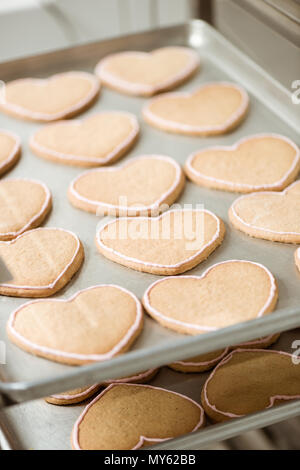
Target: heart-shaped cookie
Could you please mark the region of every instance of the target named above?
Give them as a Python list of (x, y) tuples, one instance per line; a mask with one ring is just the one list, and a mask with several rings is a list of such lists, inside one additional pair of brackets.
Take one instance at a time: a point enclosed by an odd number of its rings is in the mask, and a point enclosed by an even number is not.
[(206, 371), (212, 368), (221, 360), (231, 351), (237, 349), (250, 349), (265, 348), (275, 343), (279, 339), (280, 334), (274, 334), (259, 339), (250, 341), (242, 344), (233, 346), (220, 350), (204, 354), (188, 359), (180, 361), (176, 361), (168, 366), (172, 369), (181, 372), (189, 373), (202, 372)]
[(0, 295), (14, 296), (19, 297), (48, 297), (64, 287), (78, 270), (82, 263), (84, 258), (84, 252), (80, 241), (74, 233), (60, 228), (38, 228), (25, 232), (13, 240), (0, 242), (0, 258), (10, 276), (10, 280), (6, 283), (0, 283)]
[(125, 384), (113, 384), (96, 397), (85, 409), (75, 424), (72, 433), (72, 447), (76, 450), (132, 450), (180, 436), (187, 433), (195, 431), (205, 425), (204, 412), (200, 405), (186, 396), (164, 389), (147, 385)]
[(27, 230), (31, 229), (40, 225), (50, 210), (52, 205), (50, 192), (46, 185), (38, 181), (27, 179), (4, 179), (0, 181), (0, 240), (11, 240)]
[(118, 263), (136, 270), (156, 274), (176, 274), (184, 272), (192, 268), (208, 257), (222, 242), (225, 232), (225, 227), (221, 219), (211, 212), (203, 209), (191, 210), (169, 210), (161, 215), (153, 218), (145, 217), (123, 217), (104, 224), (96, 233), (96, 245), (99, 251), (106, 257)]
[(183, 47), (164, 47), (150, 52), (128, 51), (109, 55), (100, 61), (95, 68), (95, 72), (104, 84), (121, 92), (136, 95), (149, 96), (164, 90), (170, 89), (183, 82), (195, 72), (199, 65), (199, 60), (197, 54), (191, 49)]
[(229, 217), (234, 227), (253, 237), (287, 243), (300, 243), (300, 181), (297, 181), (282, 192), (260, 192), (240, 197), (234, 201), (229, 211)]
[(300, 152), (298, 146), (289, 139), (283, 136), (275, 134), (260, 134), (244, 138), (231, 147), (222, 146), (212, 147), (195, 152), (189, 157), (185, 165), (185, 172), (192, 181), (202, 186), (230, 191), (247, 193), (255, 191), (270, 190), (282, 190), (295, 179), (300, 169)]
[(139, 373), (129, 377), (119, 379), (115, 379), (109, 380), (99, 384), (95, 384), (91, 386), (87, 387), (80, 388), (67, 392), (50, 396), (44, 400), (50, 403), (56, 405), (68, 405), (73, 404), (80, 403), (86, 400), (96, 394), (101, 388), (109, 386), (110, 384), (127, 383), (144, 383), (150, 381), (157, 373), (159, 369), (149, 369), (149, 370)]
[(261, 265), (253, 262), (241, 260), (230, 260), (213, 265), (200, 276), (181, 276), (161, 279), (153, 283), (146, 291), (143, 298), (143, 303), (146, 310), (153, 318), (164, 326), (181, 333), (196, 335), (226, 327), (237, 323), (251, 320), (272, 312), (275, 307), (277, 299), (277, 288), (275, 279), (268, 269)]
[(15, 134), (9, 131), (0, 128), (0, 176), (9, 170), (16, 164), (19, 159), (21, 151), (21, 146), (19, 137)]
[(298, 248), (295, 253), (295, 261), (297, 268), (298, 266), (299, 272), (300, 270), (300, 248)]
[(176, 161), (169, 157), (154, 155), (145, 155), (131, 160), (118, 167), (110, 167), (87, 171), (79, 176), (71, 183), (68, 193), (70, 202), (76, 207), (98, 215), (108, 214), (116, 216), (123, 215), (131, 216), (148, 215), (156, 215), (160, 212), (167, 209), (177, 198), (184, 187), (185, 179), (180, 166)]
[(136, 117), (132, 114), (125, 112), (110, 111), (108, 112), (100, 112), (82, 120), (63, 121), (47, 125), (38, 130), (30, 139), (30, 147), (35, 154), (41, 157), (57, 162), (71, 165), (91, 167), (98, 166), (114, 162), (127, 152), (136, 140), (139, 132), (139, 126)]
[(226, 133), (236, 127), (242, 120), (245, 116), (249, 105), (249, 99), (245, 90), (237, 85), (232, 83), (220, 82), (215, 82), (202, 85), (192, 93), (171, 93), (163, 94), (148, 101), (143, 110), (144, 119), (151, 125), (160, 129), (170, 132), (191, 135), (214, 135)]
[(202, 404), (207, 415), (214, 421), (218, 422), (240, 417), (278, 405), (284, 402), (300, 398), (300, 383), (299, 366), (293, 363), (293, 355), (281, 351), (265, 350), (236, 350), (224, 358), (211, 373), (202, 390)]
[(99, 95), (100, 86), (99, 79), (90, 73), (75, 71), (68, 72), (57, 74), (45, 79), (27, 78), (20, 79), (9, 82), (1, 89), (0, 98), (0, 110), (16, 117), (37, 121), (52, 121), (72, 116), (87, 108), (95, 99)]
[(10, 340), (26, 351), (58, 362), (70, 364), (82, 364), (107, 360), (127, 350), (142, 330), (143, 322), (143, 315), (141, 303), (131, 292), (118, 286), (110, 285), (99, 285), (81, 291), (68, 300), (53, 299), (30, 302), (18, 308), (11, 316), (7, 326), (7, 330)]

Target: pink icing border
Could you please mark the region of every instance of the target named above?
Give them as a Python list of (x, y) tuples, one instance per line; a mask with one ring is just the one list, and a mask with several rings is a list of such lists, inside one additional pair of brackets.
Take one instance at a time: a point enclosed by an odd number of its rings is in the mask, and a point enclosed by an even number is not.
[[(94, 405), (100, 398), (112, 388), (119, 384), (111, 384), (94, 399), (87, 406), (81, 414), (75, 423), (72, 433), (72, 443), (75, 450), (81, 450), (79, 442), (79, 427), (90, 407)], [(200, 420), (191, 432), (194, 432), (202, 426), (204, 419), (204, 411), (200, 404), (199, 404), (190, 398), (186, 396), (176, 392), (158, 387), (142, 384), (130, 384), (126, 383), (121, 386), (135, 386), (159, 390), (176, 395), (188, 400), (198, 407), (200, 411)], [(148, 438), (144, 436), (140, 436), (138, 443), (130, 450), (136, 450), (140, 448), (146, 442), (161, 442), (166, 441), (173, 438), (172, 437), (166, 438)]]
[[(258, 349), (236, 349), (227, 356), (215, 367), (206, 381), (203, 388), (204, 398), (207, 406), (217, 413), (221, 414), (230, 418), (238, 418), (246, 415), (238, 415), (233, 413), (220, 411), (216, 406), (211, 404), (208, 398), (207, 393), (207, 387), (209, 382), (214, 376), (217, 370), (225, 364), (230, 361), (233, 355), (238, 353), (245, 352), (260, 352), (274, 354), (279, 354), (288, 356), (292, 358), (293, 355), (283, 351), (272, 350)], [(265, 409), (270, 408), (274, 406), (276, 400), (292, 400), (300, 398), (300, 394), (295, 396), (281, 395), (277, 395), (270, 397), (270, 403)]]
[[(19, 341), (28, 346), (34, 351), (40, 351), (44, 353), (58, 356), (66, 358), (75, 358), (80, 360), (99, 361), (103, 361), (111, 358), (117, 354), (128, 342), (138, 329), (143, 316), (142, 305), (133, 293), (122, 287), (110, 284), (103, 284), (90, 287), (77, 292), (77, 293), (67, 300), (62, 299), (36, 300), (25, 303), (12, 313), (8, 321), (7, 326), (11, 334), (15, 336)], [(116, 346), (113, 347), (109, 352), (102, 354), (79, 354), (62, 351), (38, 345), (26, 339), (15, 330), (14, 326), (14, 322), (18, 313), (29, 305), (36, 303), (51, 302), (55, 303), (60, 302), (71, 302), (83, 292), (98, 288), (104, 288), (106, 287), (112, 287), (120, 290), (131, 296), (134, 300), (136, 304), (136, 317), (134, 322), (123, 337)]]
[(21, 140), (18, 135), (10, 131), (0, 128), (0, 134), (4, 134), (9, 136), (10, 137), (14, 140), (15, 140), (15, 144), (11, 152), (8, 156), (4, 161), (0, 162), (0, 173), (1, 175), (1, 170), (14, 159), (17, 154), (21, 149)]
[(111, 58), (115, 58), (116, 56), (131, 55), (147, 57), (150, 54), (152, 54), (162, 49), (167, 49), (168, 47), (156, 49), (150, 52), (130, 51), (120, 52), (122, 53), (111, 54), (107, 56), (98, 63), (95, 68), (95, 74), (101, 79), (110, 83), (118, 89), (125, 91), (132, 94), (153, 94), (170, 86), (175, 85), (179, 81), (187, 76), (192, 72), (197, 69), (200, 63), (198, 56), (192, 49), (178, 46), (171, 46), (172, 49), (184, 50), (189, 55), (191, 59), (190, 63), (180, 72), (175, 75), (170, 79), (165, 80), (158, 85), (154, 86), (140, 83), (132, 83), (117, 77), (106, 70), (105, 71), (105, 66), (110, 62)]
[[(234, 144), (230, 146), (217, 146), (209, 147), (205, 148), (200, 151), (193, 152), (188, 158), (186, 162), (186, 166), (189, 170), (192, 173), (196, 176), (200, 176), (208, 181), (214, 181), (225, 185), (228, 189), (233, 186), (237, 188), (247, 188), (255, 190), (262, 188), (268, 188), (272, 189), (277, 187), (284, 183), (289, 176), (294, 170), (296, 166), (300, 161), (300, 151), (297, 145), (292, 141), (286, 137), (279, 134), (273, 133), (262, 133), (260, 134), (256, 134), (245, 137), (239, 140)], [(236, 183), (206, 175), (196, 170), (192, 165), (194, 158), (198, 156), (207, 151), (223, 150), (228, 151), (233, 151), (237, 150), (240, 146), (242, 144), (253, 139), (267, 138), (272, 137), (286, 141), (287, 143), (295, 149), (296, 154), (293, 162), (290, 168), (282, 178), (278, 181), (270, 184), (254, 185), (249, 184), (245, 183)]]
[[(143, 116), (154, 123), (158, 126), (165, 126), (171, 129), (179, 132), (183, 130), (190, 133), (200, 133), (208, 131), (216, 131), (223, 132), (232, 124), (240, 119), (246, 111), (249, 105), (249, 98), (246, 90), (235, 84), (229, 82), (221, 81), (219, 82), (209, 82), (202, 85), (193, 92), (180, 92), (166, 93), (151, 99), (146, 104), (142, 110)], [(179, 123), (171, 120), (168, 120), (158, 116), (150, 110), (151, 104), (155, 101), (162, 100), (167, 97), (185, 97), (187, 98), (192, 96), (197, 92), (202, 89), (208, 88), (216, 85), (235, 88), (240, 92), (242, 98), (242, 102), (238, 110), (234, 112), (230, 118), (222, 125), (208, 126), (197, 126)]]
[(278, 234), (283, 235), (293, 235), (300, 236), (300, 232), (286, 232), (274, 231), (270, 229), (259, 227), (248, 223), (243, 221), (243, 220), (237, 213), (235, 209), (235, 204), (240, 200), (244, 198), (249, 198), (254, 196), (257, 194), (262, 195), (267, 194), (265, 195), (271, 194), (269, 193), (274, 194), (278, 196), (285, 195), (292, 187), (296, 185), (300, 185), (300, 180), (297, 180), (286, 188), (286, 189), (280, 192), (272, 191), (263, 191), (255, 193), (248, 194), (238, 197), (232, 204), (230, 208), (234, 216), (242, 225), (259, 231), (260, 232), (266, 232)]
[(130, 120), (132, 125), (132, 129), (128, 136), (111, 151), (107, 155), (105, 158), (100, 159), (98, 158), (75, 155), (60, 152), (42, 145), (35, 140), (35, 136), (39, 134), (40, 130), (36, 131), (30, 138), (29, 142), (31, 147), (36, 150), (42, 152), (52, 155), (63, 160), (76, 160), (85, 163), (96, 163), (99, 165), (105, 164), (111, 161), (121, 150), (129, 145), (137, 136), (140, 130), (139, 124), (136, 116), (131, 113), (120, 111), (100, 111), (100, 112), (92, 114), (83, 119), (76, 119), (59, 121), (59, 122), (46, 125), (45, 127), (52, 126), (63, 126), (76, 125), (80, 126), (84, 122), (98, 115), (106, 114), (122, 115), (127, 116)]
[[(42, 215), (51, 200), (51, 193), (48, 187), (42, 182), (34, 179), (24, 178), (11, 178), (3, 180), (2, 181), (11, 181), (16, 182), (21, 181), (25, 181), (42, 186), (45, 192), (45, 200), (39, 212), (35, 215), (20, 229), (16, 232), (9, 232), (1, 233), (0, 231), (0, 237), (3, 236), (11, 236), (15, 237), (26, 231), (29, 226), (37, 219)], [(0, 187), (1, 187), (1, 180), (0, 182)]]
[(172, 265), (164, 265), (156, 263), (146, 262), (140, 260), (135, 258), (129, 257), (111, 248), (108, 248), (100, 239), (100, 233), (109, 225), (115, 223), (119, 220), (129, 219), (129, 221), (133, 219), (130, 217), (120, 217), (103, 225), (100, 230), (96, 234), (96, 241), (105, 251), (116, 254), (119, 257), (128, 261), (132, 261), (140, 265), (148, 266), (152, 266), (165, 268), (174, 268), (179, 267), (189, 262), (195, 258), (206, 249), (206, 248), (214, 243), (216, 239), (218, 239), (220, 235), (220, 221), (222, 220), (210, 211), (205, 209), (201, 210), (193, 209), (174, 209), (166, 212), (156, 217), (148, 218), (150, 217), (137, 217), (141, 220), (142, 219), (147, 220), (151, 219), (151, 221), (159, 219), (172, 212), (187, 211), (199, 212), (203, 212), (211, 215), (215, 219), (217, 223), (217, 227), (216, 232), (214, 236), (211, 240), (192, 256), (179, 263)]
[(52, 231), (56, 230), (65, 232), (73, 236), (77, 242), (77, 246), (74, 254), (71, 260), (55, 280), (51, 284), (44, 286), (27, 286), (25, 285), (21, 286), (10, 284), (0, 283), (0, 287), (6, 287), (14, 289), (21, 289), (25, 290), (28, 289), (32, 290), (45, 289), (50, 289), (54, 287), (58, 281), (64, 274), (74, 261), (78, 253), (80, 247), (80, 243), (79, 239), (76, 234), (68, 230), (60, 228), (43, 227), (39, 227), (25, 232), (20, 235), (12, 240), (8, 241), (0, 241), (0, 245), (5, 244), (9, 245), (14, 243), (22, 237), (27, 235), (34, 231), (43, 230), (43, 231), (48, 230)]
[(201, 280), (207, 276), (209, 272), (213, 270), (220, 265), (231, 263), (248, 263), (257, 266), (261, 268), (268, 274), (270, 281), (270, 294), (265, 304), (257, 314), (256, 318), (260, 318), (268, 308), (273, 298), (276, 291), (276, 284), (275, 279), (271, 272), (265, 267), (262, 264), (250, 261), (242, 260), (228, 260), (215, 264), (204, 271), (201, 276), (171, 276), (160, 279), (151, 284), (146, 291), (143, 297), (143, 303), (147, 311), (151, 313), (154, 317), (158, 317), (162, 319), (166, 322), (173, 325), (182, 325), (187, 327), (196, 331), (215, 331), (219, 329), (217, 327), (201, 326), (184, 322), (180, 320), (173, 319), (159, 312), (158, 310), (151, 306), (149, 298), (149, 294), (154, 286), (165, 281), (173, 278), (180, 279), (180, 278)]
[(82, 99), (77, 103), (62, 111), (52, 114), (42, 113), (28, 110), (28, 109), (18, 105), (6, 102), (5, 93), (0, 96), (0, 102), (3, 108), (10, 110), (15, 113), (22, 117), (28, 117), (33, 119), (37, 119), (43, 121), (53, 121), (62, 118), (70, 113), (75, 112), (83, 107), (87, 104), (97, 95), (99, 91), (101, 86), (99, 81), (97, 77), (92, 74), (85, 72), (75, 71), (71, 71), (52, 75), (51, 77), (43, 79), (26, 78), (15, 80), (8, 83), (14, 83), (26, 81), (29, 81), (43, 85), (49, 81), (55, 80), (62, 75), (71, 75), (79, 77), (84, 78), (89, 81), (92, 85), (91, 89), (85, 98)]
[(71, 400), (75, 398), (79, 398), (81, 397), (83, 398), (95, 389), (95, 390), (100, 387), (103, 386), (109, 386), (110, 384), (129, 383), (133, 382), (136, 380), (140, 380), (145, 379), (157, 370), (156, 368), (154, 369), (149, 369), (146, 371), (142, 373), (137, 374), (134, 376), (118, 379), (114, 379), (105, 381), (101, 383), (95, 384), (93, 385), (83, 392), (76, 394), (71, 395), (73, 394), (66, 395), (68, 394), (60, 395), (51, 395), (52, 398), (60, 399), (65, 400)]
[[(117, 209), (127, 211), (129, 216), (132, 211), (136, 212), (138, 211), (153, 210), (159, 207), (162, 202), (176, 189), (180, 181), (180, 179), (183, 174), (182, 170), (179, 164), (174, 160), (170, 157), (161, 155), (148, 154), (133, 158), (121, 165), (110, 167), (95, 169), (86, 171), (82, 173), (74, 179), (71, 183), (69, 188), (74, 197), (84, 202), (91, 204), (100, 208), (100, 207)], [(118, 171), (129, 166), (136, 161), (147, 160), (152, 159), (163, 160), (168, 162), (175, 167), (176, 173), (175, 180), (168, 190), (163, 193), (155, 202), (147, 206), (131, 206), (127, 207), (98, 201), (89, 199), (83, 196), (75, 189), (75, 185), (80, 178), (85, 176), (93, 172), (99, 173), (100, 172), (111, 172)]]

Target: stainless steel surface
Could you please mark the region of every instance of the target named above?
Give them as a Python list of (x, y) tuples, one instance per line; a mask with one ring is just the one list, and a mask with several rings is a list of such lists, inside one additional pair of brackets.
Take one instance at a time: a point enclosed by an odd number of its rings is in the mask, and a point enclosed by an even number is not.
[[(5, 325), (10, 313), (25, 300), (5, 297), (0, 297), (0, 339), (7, 343), (7, 364), (0, 366), (0, 390), (5, 396), (18, 402), (25, 401), (106, 379), (131, 374), (153, 366), (163, 365), (177, 359), (181, 359), (272, 333), (289, 329), (300, 325), (299, 289), (300, 276), (295, 267), (293, 256), (296, 247), (252, 239), (235, 230), (228, 223), (227, 210), (237, 195), (201, 188), (188, 182), (179, 204), (201, 202), (226, 221), (227, 233), (224, 243), (204, 262), (189, 273), (200, 274), (209, 266), (220, 261), (234, 258), (258, 261), (268, 267), (276, 277), (279, 285), (279, 302), (275, 313), (264, 318), (196, 337), (189, 337), (171, 332), (147, 317), (143, 333), (131, 351), (108, 362), (75, 368), (61, 365), (29, 355), (8, 342), (5, 333)], [(0, 65), (0, 79), (7, 80), (26, 75), (45, 76), (54, 72), (70, 69), (92, 70), (96, 62), (109, 52), (125, 49), (151, 50), (156, 47), (173, 44), (189, 45), (198, 50), (202, 60), (201, 72), (180, 89), (191, 90), (200, 84), (212, 80), (233, 80), (246, 87), (251, 97), (251, 107), (249, 115), (243, 124), (232, 133), (224, 136), (208, 138), (192, 138), (167, 134), (146, 125), (141, 118), (141, 109), (145, 99), (126, 96), (104, 89), (98, 102), (84, 116), (92, 113), (99, 109), (117, 109), (131, 111), (139, 117), (142, 129), (141, 139), (125, 159), (145, 153), (163, 153), (171, 156), (183, 165), (190, 152), (211, 145), (221, 144), (229, 145), (245, 135), (260, 132), (280, 132), (299, 143), (299, 110), (292, 103), (290, 93), (232, 45), (211, 27), (200, 21), (194, 21), (189, 24), (82, 46)], [(68, 298), (77, 291), (96, 283), (115, 283), (130, 289), (140, 297), (157, 276), (137, 272), (118, 265), (102, 257), (94, 247), (94, 236), (98, 220), (96, 216), (75, 209), (67, 202), (66, 193), (69, 182), (83, 170), (45, 161), (32, 155), (28, 148), (28, 136), (40, 126), (0, 115), (0, 126), (16, 131), (23, 139), (23, 153), (21, 161), (8, 176), (30, 176), (44, 181), (53, 192), (54, 208), (45, 225), (62, 227), (76, 232), (84, 243), (86, 259), (80, 272), (57, 297)], [(57, 429), (69, 411), (79, 408), (62, 409), (43, 404), (38, 406), (47, 407), (46, 419)], [(39, 420), (39, 412), (34, 403), (22, 405), (24, 410), (29, 409), (28, 426), (31, 419)], [(176, 388), (192, 379), (176, 373)], [(27, 438), (36, 431), (27, 429), (24, 419), (22, 435), (27, 447)], [(18, 406), (3, 412), (5, 416), (18, 416)], [(20, 422), (11, 418), (11, 424)], [(63, 416), (56, 421), (55, 415)], [(298, 331), (292, 336), (297, 338)]]

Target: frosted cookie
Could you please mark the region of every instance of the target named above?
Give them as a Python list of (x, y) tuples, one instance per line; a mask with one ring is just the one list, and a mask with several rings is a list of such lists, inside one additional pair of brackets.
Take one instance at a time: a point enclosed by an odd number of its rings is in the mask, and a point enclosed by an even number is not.
[(27, 78), (20, 79), (8, 82), (1, 90), (0, 99), (0, 110), (15, 117), (37, 121), (53, 121), (72, 116), (82, 111), (92, 104), (98, 95), (100, 88), (99, 79), (90, 73), (75, 71), (68, 72), (57, 74), (45, 79)]
[(265, 190), (282, 190), (295, 179), (300, 169), (300, 155), (299, 148), (290, 140), (285, 137), (274, 134), (259, 134), (242, 139), (232, 146), (220, 146), (207, 148), (193, 153), (188, 159), (185, 165), (185, 172), (192, 181), (201, 186), (229, 191), (246, 193)]
[(126, 112), (110, 111), (105, 112), (103, 111), (88, 117), (82, 120), (77, 120), (61, 121), (57, 123), (52, 123), (44, 126), (31, 136), (30, 143), (31, 150), (38, 156), (56, 162), (70, 165), (90, 167), (98, 166), (114, 162), (127, 152), (133, 145), (138, 137), (139, 129), (138, 121), (134, 115)]
[(105, 85), (123, 93), (134, 95), (148, 96), (174, 87), (188, 79), (197, 69), (199, 65), (198, 55), (191, 49), (183, 47), (173, 47), (159, 48), (149, 53), (137, 51), (129, 51), (108, 55), (98, 63), (95, 69), (95, 73)]
[(229, 211), (229, 218), (234, 227), (252, 237), (287, 243), (300, 243), (300, 181), (297, 181), (282, 192), (260, 192), (240, 197), (234, 201)]
[(285, 352), (269, 350), (238, 350), (234, 351), (223, 359), (212, 372), (203, 387), (201, 401), (207, 415), (214, 421), (218, 422), (241, 417), (248, 414), (257, 412), (300, 397), (300, 382), (299, 367), (292, 360), (293, 356)]
[(4, 283), (0, 283), (0, 295), (14, 296), (19, 297), (46, 297), (55, 293), (64, 287), (78, 270), (83, 262), (84, 254), (83, 248), (79, 239), (74, 233), (63, 229), (55, 228), (38, 228), (26, 232), (11, 241), (0, 241), (0, 258), (10, 276), (9, 282)]
[(74, 425), (71, 440), (73, 449), (78, 450), (133, 450), (180, 436), (195, 431), (204, 426), (205, 422), (204, 412), (200, 405), (186, 396), (164, 389), (147, 385), (124, 384), (120, 385), (113, 384), (108, 387), (87, 406)]
[(219, 82), (215, 82), (202, 85), (192, 93), (183, 92), (163, 94), (148, 101), (143, 110), (143, 117), (149, 124), (165, 131), (190, 135), (214, 135), (226, 133), (238, 126), (245, 116), (249, 105), (249, 99), (245, 90), (233, 83)]
[(20, 235), (20, 234), (41, 224), (51, 209), (52, 203), (51, 193), (45, 184), (35, 180), (25, 179), (4, 179), (0, 181), (0, 240), (10, 240)]
[(67, 392), (50, 396), (45, 399), (48, 403), (56, 405), (68, 405), (80, 403), (91, 397), (97, 393), (101, 388), (106, 387), (114, 383), (144, 383), (150, 381), (157, 373), (159, 369), (149, 369), (149, 370), (139, 373), (129, 377), (118, 379), (113, 379), (99, 384), (95, 384), (89, 387), (80, 388)]
[(207, 269), (201, 276), (181, 276), (161, 279), (153, 283), (146, 291), (143, 298), (143, 304), (149, 315), (162, 325), (180, 333), (195, 335), (224, 328), (234, 324), (258, 318), (271, 312), (275, 307), (278, 296), (276, 282), (270, 271), (260, 264), (248, 261), (238, 260), (231, 260), (216, 264)]
[(9, 131), (0, 128), (0, 175), (4, 174), (9, 170), (16, 164), (20, 157), (21, 150), (21, 146), (19, 137), (15, 134)]
[(18, 308), (10, 317), (7, 327), (7, 332), (11, 341), (24, 350), (33, 354), (58, 362), (77, 365), (107, 360), (127, 350), (140, 333), (143, 325), (143, 316), (142, 307), (135, 295), (123, 288), (112, 285), (99, 285), (80, 291), (68, 300), (54, 299), (29, 302)]
[(295, 261), (297, 268), (298, 266), (299, 272), (300, 270), (300, 248), (298, 248), (295, 253)]
[(118, 167), (109, 167), (87, 171), (75, 178), (69, 187), (68, 196), (71, 203), (76, 207), (92, 213), (101, 214), (137, 216), (142, 215), (156, 215), (167, 208), (177, 199), (184, 187), (185, 179), (180, 166), (176, 161), (169, 157), (154, 155), (145, 155), (131, 160)]
[(106, 257), (118, 263), (136, 270), (156, 274), (163, 274), (168, 275), (182, 273), (192, 268), (208, 257), (222, 242), (225, 232), (225, 227), (221, 219), (211, 212), (206, 210), (194, 210), (171, 210), (157, 217), (138, 217), (134, 218), (124, 217), (106, 223), (96, 232), (96, 245), (100, 253)]
[(238, 345), (233, 346), (220, 350), (204, 354), (188, 359), (180, 361), (176, 361), (168, 366), (172, 369), (180, 372), (191, 373), (203, 372), (213, 368), (217, 364), (232, 350), (237, 349), (248, 349), (265, 348), (275, 343), (279, 339), (280, 334), (274, 334), (266, 337), (251, 341)]

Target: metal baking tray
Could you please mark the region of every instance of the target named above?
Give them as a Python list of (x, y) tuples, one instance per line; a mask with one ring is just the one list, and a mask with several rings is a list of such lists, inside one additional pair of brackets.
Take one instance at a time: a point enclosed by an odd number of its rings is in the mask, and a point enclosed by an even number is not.
[[(6, 322), (10, 313), (25, 300), (0, 296), (0, 339), (6, 343), (7, 351), (6, 365), (0, 365), (0, 390), (3, 406), (35, 399), (54, 393), (116, 377), (132, 374), (136, 372), (200, 354), (276, 332), (288, 330), (300, 325), (300, 309), (299, 298), (300, 276), (295, 267), (293, 258), (295, 246), (252, 239), (232, 228), (228, 223), (227, 210), (237, 196), (233, 194), (199, 187), (188, 181), (179, 203), (202, 203), (225, 221), (227, 232), (224, 242), (208, 259), (188, 273), (200, 274), (212, 264), (229, 259), (246, 259), (263, 263), (275, 275), (279, 286), (279, 302), (275, 312), (266, 317), (195, 337), (180, 335), (162, 327), (147, 316), (144, 330), (130, 352), (106, 362), (80, 367), (65, 366), (29, 355), (8, 342), (5, 331)], [(84, 116), (99, 110), (127, 110), (137, 115), (141, 125), (141, 139), (123, 160), (146, 153), (159, 153), (169, 155), (182, 164), (191, 152), (210, 145), (231, 144), (246, 135), (261, 132), (275, 132), (284, 134), (299, 144), (300, 139), (299, 132), (300, 127), (299, 110), (292, 102), (290, 92), (283, 87), (211, 27), (202, 21), (194, 20), (187, 24), (90, 44), (0, 64), (0, 79), (5, 81), (25, 76), (43, 77), (53, 73), (73, 69), (91, 71), (100, 58), (112, 52), (129, 49), (147, 50), (168, 45), (187, 45), (198, 51), (202, 62), (201, 71), (179, 89), (190, 90), (208, 81), (223, 80), (235, 81), (245, 87), (250, 94), (251, 108), (248, 117), (240, 127), (228, 135), (207, 138), (189, 137), (164, 133), (145, 124), (141, 117), (141, 110), (145, 100), (120, 94), (104, 88), (98, 101)], [(53, 193), (53, 210), (46, 222), (45, 226), (60, 227), (74, 231), (83, 242), (86, 258), (82, 269), (57, 297), (68, 298), (79, 290), (95, 284), (106, 283), (115, 283), (127, 288), (140, 297), (146, 289), (158, 276), (137, 272), (114, 263), (101, 256), (97, 251), (94, 242), (96, 227), (100, 220), (96, 216), (73, 208), (67, 200), (66, 194), (69, 183), (83, 169), (56, 164), (33, 156), (28, 147), (28, 138), (40, 125), (18, 120), (0, 114), (0, 127), (11, 129), (21, 136), (23, 144), (23, 154), (20, 161), (8, 176), (29, 176), (44, 181)], [(190, 381), (183, 374), (175, 374), (180, 382)], [(21, 406), (34, 407), (33, 403)], [(297, 330), (293, 337), (297, 340)]]

